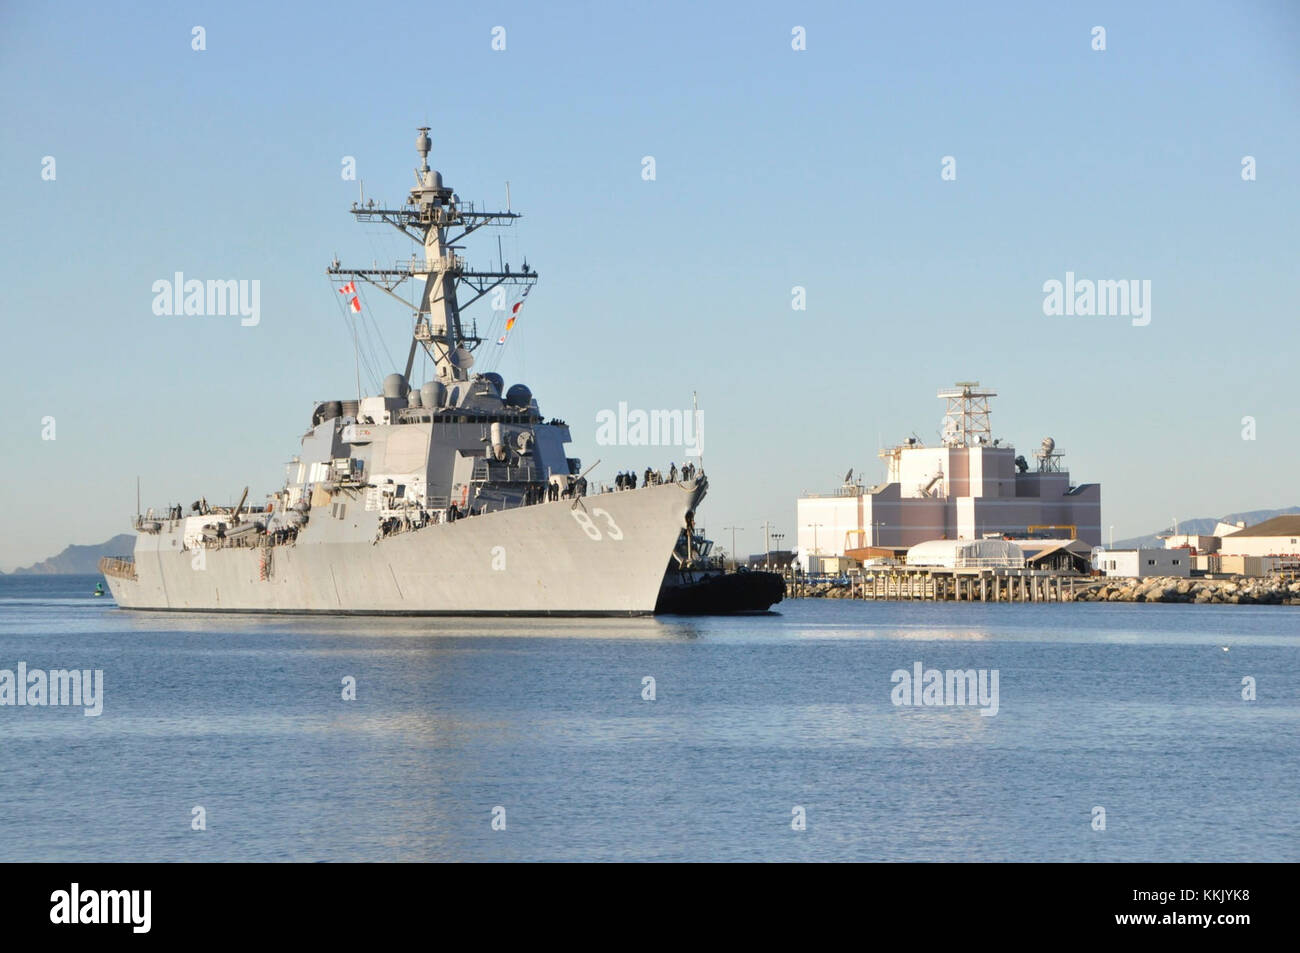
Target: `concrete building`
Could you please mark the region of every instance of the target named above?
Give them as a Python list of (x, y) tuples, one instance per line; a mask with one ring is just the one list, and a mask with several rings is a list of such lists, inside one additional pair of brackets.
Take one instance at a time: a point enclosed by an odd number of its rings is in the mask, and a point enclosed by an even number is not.
[(1220, 541), (1220, 537), (1216, 535), (1192, 534), (1174, 534), (1163, 537), (1166, 549), (1183, 549), (1190, 550), (1198, 554), (1208, 554), (1218, 552)]
[(1300, 515), (1290, 514), (1276, 517), (1248, 527), (1243, 523), (1218, 522), (1213, 535), (1172, 535), (1165, 538), (1166, 548), (1187, 553), (1192, 559), (1194, 571), (1218, 575), (1227, 574), (1261, 576), (1276, 572), (1300, 572)]
[(807, 493), (797, 501), (798, 549), (803, 566), (811, 556), (849, 556), (858, 559), (900, 555), (908, 548), (925, 541), (944, 539), (981, 539), (990, 535), (1028, 537), (1045, 534), (1080, 540), (1090, 546), (1101, 544), (1100, 485), (1092, 484), (1073, 485), (1052, 437), (1043, 440), (1032, 465), (1009, 444), (991, 434), (989, 401), (996, 394), (979, 390), (978, 382), (961, 382), (938, 393), (947, 405), (940, 445), (927, 447), (915, 437), (879, 453), (888, 469), (885, 482), (869, 488), (851, 481), (851, 472), (839, 489), (827, 494)]
[(1217, 575), (1265, 576), (1275, 572), (1293, 572), (1300, 571), (1300, 558), (1279, 556), (1228, 555), (1216, 554), (1203, 557), (1195, 556), (1196, 568), (1201, 569), (1203, 559), (1205, 572)]
[(801, 558), (794, 563), (796, 568), (814, 575), (844, 575), (853, 565), (853, 561), (845, 556), (821, 555), (809, 555), (805, 558)]
[(1300, 557), (1300, 515), (1282, 515), (1223, 536), (1220, 540), (1218, 550), (1222, 556), (1281, 557)]
[(1134, 549), (1130, 550), (1098, 550), (1093, 557), (1093, 568), (1109, 577), (1190, 576), (1193, 560), (1189, 550), (1175, 549)]

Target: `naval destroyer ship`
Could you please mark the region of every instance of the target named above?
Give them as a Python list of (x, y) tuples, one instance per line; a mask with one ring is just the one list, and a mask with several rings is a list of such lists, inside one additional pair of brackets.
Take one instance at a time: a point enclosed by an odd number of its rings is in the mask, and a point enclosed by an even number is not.
[[(529, 387), (519, 382), (507, 388), (500, 374), (474, 372), (478, 322), (462, 321), (462, 310), (500, 287), (530, 290), (538, 275), (525, 262), (521, 269), (471, 270), (459, 253), (462, 240), (486, 225), (510, 225), (517, 212), (481, 211), (462, 201), (428, 163), (430, 140), (425, 126), (416, 140), (421, 163), (405, 204), (395, 209), (355, 202), (351, 211), (358, 222), (390, 224), (421, 247), (410, 260), (387, 268), (349, 269), (334, 261), (327, 272), (350, 294), (361, 281), (413, 308), (417, 294), (405, 299), (396, 290), (407, 282), (422, 281), (405, 371), (386, 376), (380, 395), (324, 401), (315, 406), (283, 486), (255, 510), (246, 506), (248, 493), (234, 506), (209, 506), (205, 500), (136, 515), (134, 555), (100, 562), (116, 604), (126, 609), (416, 614), (637, 615), (654, 612), (677, 543), (707, 490), (707, 479), (693, 466), (682, 477), (589, 494), (586, 470), (565, 451), (571, 433), (563, 420), (544, 418)], [(415, 387), (411, 378), (419, 352), (427, 354), (433, 377)]]

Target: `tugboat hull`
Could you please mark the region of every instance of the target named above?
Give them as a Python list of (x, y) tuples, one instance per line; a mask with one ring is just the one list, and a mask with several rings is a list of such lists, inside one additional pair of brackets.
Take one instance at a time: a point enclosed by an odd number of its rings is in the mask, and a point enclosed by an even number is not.
[(785, 584), (781, 576), (775, 573), (746, 571), (733, 573), (670, 573), (661, 588), (655, 609), (655, 614), (727, 614), (766, 611), (784, 598)]

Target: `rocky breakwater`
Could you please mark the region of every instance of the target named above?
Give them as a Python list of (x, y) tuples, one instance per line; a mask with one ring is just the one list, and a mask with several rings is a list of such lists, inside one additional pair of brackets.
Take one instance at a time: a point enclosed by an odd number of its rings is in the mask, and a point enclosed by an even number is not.
[(1212, 579), (1168, 577), (1114, 578), (1093, 581), (1075, 592), (1073, 601), (1148, 602), (1211, 604), (1245, 604), (1300, 605), (1300, 582), (1279, 576), (1259, 577), (1234, 576)]
[(842, 583), (822, 582), (797, 582), (792, 584), (787, 584), (787, 597), (792, 598), (852, 598), (856, 595), (851, 587)]

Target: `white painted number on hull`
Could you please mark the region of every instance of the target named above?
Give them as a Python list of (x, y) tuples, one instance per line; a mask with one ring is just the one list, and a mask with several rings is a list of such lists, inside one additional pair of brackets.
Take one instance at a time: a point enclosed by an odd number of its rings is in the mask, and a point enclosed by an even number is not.
[[(593, 521), (585, 510), (575, 508), (569, 511), (589, 538), (599, 542), (603, 537), (600, 529)], [(591, 511), (592, 515), (603, 518), (605, 522), (605, 533), (610, 540), (618, 541), (623, 539), (623, 533), (608, 512), (600, 508), (593, 508)]]
[(605, 530), (609, 538), (616, 541), (623, 539), (623, 534), (610, 515), (605, 510), (598, 508), (593, 508), (592, 513), (597, 516), (603, 517), (606, 522)]

